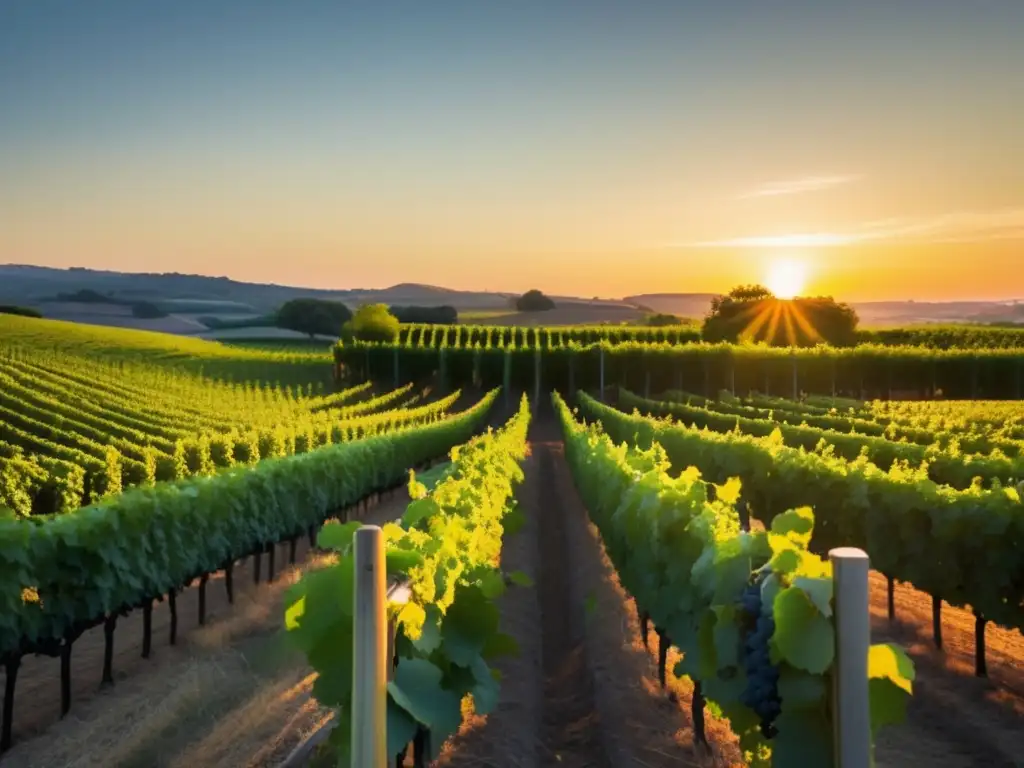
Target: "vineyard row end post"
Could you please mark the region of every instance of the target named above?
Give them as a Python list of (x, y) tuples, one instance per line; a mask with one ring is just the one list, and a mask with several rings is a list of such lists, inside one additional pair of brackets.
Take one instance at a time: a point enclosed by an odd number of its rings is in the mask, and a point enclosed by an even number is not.
[(868, 678), (868, 660), (870, 645), (870, 627), (868, 578), (870, 562), (866, 552), (856, 548), (844, 547), (831, 550), (829, 556), (833, 569), (835, 612), (835, 679), (833, 689), (834, 765), (838, 768), (870, 768), (872, 739), (871, 735)]
[(352, 768), (387, 768), (393, 756), (387, 755), (387, 684), (393, 678), (395, 651), (395, 624), (388, 621), (388, 603), (407, 603), (412, 594), (407, 582), (386, 586), (386, 564), (383, 532), (379, 526), (366, 525), (356, 531), (354, 540), (355, 580), (354, 595), (352, 733)]

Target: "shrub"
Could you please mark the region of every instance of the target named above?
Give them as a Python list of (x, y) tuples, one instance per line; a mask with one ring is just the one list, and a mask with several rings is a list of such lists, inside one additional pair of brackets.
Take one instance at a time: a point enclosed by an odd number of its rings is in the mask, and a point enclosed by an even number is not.
[(516, 308), (522, 312), (526, 312), (547, 311), (555, 308), (554, 301), (535, 288), (521, 295), (516, 301)]
[(365, 341), (390, 342), (398, 337), (400, 321), (389, 310), (386, 304), (369, 304), (359, 308), (350, 321), (346, 323), (343, 329), (343, 337)]

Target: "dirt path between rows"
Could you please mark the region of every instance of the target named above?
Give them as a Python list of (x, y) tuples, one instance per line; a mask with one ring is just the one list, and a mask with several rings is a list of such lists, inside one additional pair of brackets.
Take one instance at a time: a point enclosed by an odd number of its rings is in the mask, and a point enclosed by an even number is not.
[(974, 677), (974, 617), (970, 612), (944, 604), (942, 613), (943, 651), (936, 650), (931, 635), (932, 597), (901, 583), (895, 589), (896, 622), (888, 622), (886, 580), (877, 572), (871, 575), (872, 642), (896, 642), (905, 647), (915, 662), (917, 675), (906, 724), (883, 732), (876, 749), (879, 766), (903, 766), (918, 762), (941, 768), (979, 766), (1024, 766), (1024, 641), (1019, 632), (989, 625), (986, 634), (989, 680)]
[[(114, 687), (99, 689), (104, 634), (82, 638), (75, 644), (72, 670), (75, 696), (69, 717), (59, 721), (59, 660), (27, 659), (20, 679), (14, 719), (21, 739), (0, 761), (4, 768), (158, 768), (241, 768), (245, 766), (276, 766), (306, 734), (329, 716), (309, 695), (314, 679), (303, 656), (292, 649), (282, 629), (285, 591), (306, 569), (328, 562), (326, 557), (312, 554), (304, 541), (298, 550), (298, 566), (279, 569), (288, 556), (288, 545), (278, 546), (276, 580), (254, 586), (251, 561), (235, 569), (235, 605), (229, 605), (220, 580), (209, 583), (206, 627), (196, 625), (196, 588), (179, 597), (179, 645), (167, 646), (166, 632), (170, 617), (164, 603), (153, 614), (154, 649), (150, 660), (141, 660), (141, 617), (131, 616), (118, 626)], [(367, 523), (381, 524), (401, 516), (409, 499), (403, 488), (357, 517)], [(263, 556), (263, 578), (267, 573), (267, 557)]]
[(524, 570), (535, 578), (534, 590), (513, 590), (501, 599), (502, 624), (521, 644), (522, 656), (497, 665), (504, 675), (498, 709), (486, 717), (470, 717), (457, 737), (450, 741), (438, 765), (497, 768), (583, 768), (654, 768), (686, 766), (733, 765), (738, 757), (724, 724), (709, 724), (712, 752), (694, 746), (684, 684), (676, 682), (674, 698), (659, 689), (654, 659), (640, 641), (636, 617), (605, 556), (597, 531), (591, 526), (567, 471), (557, 426), (549, 412), (542, 413), (531, 429), (531, 453), (524, 465), (526, 478), (516, 496), (528, 522), (521, 532), (505, 540), (502, 558), (503, 568)]

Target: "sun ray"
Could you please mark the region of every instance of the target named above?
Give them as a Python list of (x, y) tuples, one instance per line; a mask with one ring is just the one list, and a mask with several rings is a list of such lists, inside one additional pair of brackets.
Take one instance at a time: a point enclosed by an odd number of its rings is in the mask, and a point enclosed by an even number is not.
[(792, 311), (793, 317), (799, 328), (807, 337), (811, 344), (816, 344), (825, 340), (808, 319), (798, 304), (794, 303), (792, 306)]
[(789, 346), (795, 346), (797, 342), (793, 318), (794, 312), (792, 303), (788, 302), (783, 306), (782, 313), (785, 327), (786, 341)]
[(767, 338), (770, 344), (775, 339), (782, 313), (783, 303), (776, 301), (775, 304), (768, 327)]

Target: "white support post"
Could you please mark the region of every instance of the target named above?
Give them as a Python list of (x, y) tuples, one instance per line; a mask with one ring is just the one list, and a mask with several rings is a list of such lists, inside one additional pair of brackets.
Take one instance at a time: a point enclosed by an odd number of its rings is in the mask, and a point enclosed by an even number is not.
[(387, 686), (391, 664), (388, 656), (385, 553), (383, 532), (379, 526), (365, 526), (356, 531), (354, 539), (355, 578), (354, 607), (352, 731), (352, 768), (386, 768), (388, 764), (386, 741), (387, 702)]
[(833, 689), (834, 751), (836, 768), (869, 768), (871, 761), (871, 736), (868, 679), (868, 659), (870, 643), (870, 629), (868, 575), (870, 565), (868, 555), (860, 549), (844, 547), (831, 550), (829, 555), (833, 568), (836, 640), (835, 676)]

